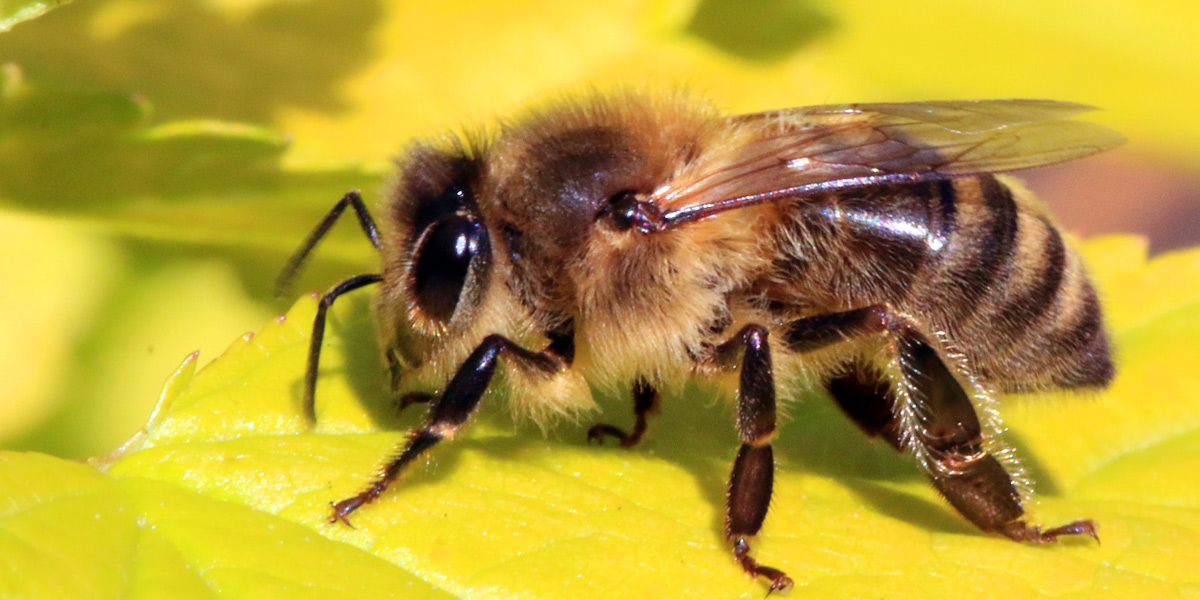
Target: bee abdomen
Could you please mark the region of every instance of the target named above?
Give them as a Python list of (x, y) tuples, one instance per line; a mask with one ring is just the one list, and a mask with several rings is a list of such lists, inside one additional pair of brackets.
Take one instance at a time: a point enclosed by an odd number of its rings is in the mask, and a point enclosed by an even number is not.
[(1113, 369), (1098, 300), (1078, 256), (1064, 244), (1061, 236), (1033, 197), (989, 175), (955, 181), (960, 218), (942, 263), (940, 277), (934, 273), (932, 281), (951, 282), (933, 290), (933, 307), (946, 306), (940, 312), (953, 336), (974, 358), (983, 374), (1009, 391), (1046, 387), (1069, 388), (1105, 385), (1112, 377)]
[(833, 194), (788, 205), (770, 277), (759, 283), (755, 291), (770, 301), (767, 309), (790, 318), (849, 310), (886, 302), (913, 316), (927, 331), (946, 331), (957, 348), (968, 355), (979, 374), (1006, 390), (1102, 386), (1112, 377), (1112, 366), (1098, 302), (1077, 255), (1065, 243), (1040, 203), (1024, 190), (990, 174), (909, 185), (883, 186), (864, 192)]
[(1113, 379), (1114, 372), (1107, 335), (1104, 329), (1098, 298), (1093, 288), (1085, 281), (1085, 290), (1082, 296), (1075, 300), (1075, 311), (1060, 320), (1051, 335), (1052, 343), (1063, 350), (1066, 361), (1063, 368), (1054, 370), (1051, 374), (1051, 381), (1055, 386), (1065, 388), (1105, 386)]
[(1008, 279), (1006, 292), (989, 318), (999, 326), (1009, 327), (1012, 331), (1009, 337), (1015, 340), (1033, 323), (1040, 321), (1054, 306), (1066, 274), (1068, 251), (1056, 228), (1044, 218), (1031, 215), (1022, 215), (1019, 221), (1017, 254), (1014, 263), (1015, 267)]
[(899, 302), (913, 292), (930, 258), (935, 255), (952, 225), (954, 213), (953, 194), (943, 193), (952, 183), (946, 181), (904, 185), (882, 186), (854, 193), (834, 194), (800, 200), (787, 207), (770, 275), (764, 282), (765, 295), (780, 304), (784, 313), (788, 307), (801, 306), (810, 310), (846, 310), (880, 302)]
[(919, 292), (924, 309), (940, 316), (940, 320), (954, 324), (965, 324), (975, 320), (997, 301), (997, 291), (1002, 290), (1017, 264), (1020, 228), (1020, 212), (1011, 190), (990, 175), (955, 179), (938, 186), (939, 196), (937, 206), (930, 206), (931, 212), (940, 211), (943, 224), (940, 231), (938, 258), (922, 276), (924, 288)]

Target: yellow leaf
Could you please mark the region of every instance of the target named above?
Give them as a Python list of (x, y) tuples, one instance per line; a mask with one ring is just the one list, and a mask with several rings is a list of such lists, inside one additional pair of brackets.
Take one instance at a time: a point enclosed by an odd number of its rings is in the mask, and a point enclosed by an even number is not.
[[(228, 595), (279, 596), (304, 590), (313, 597), (332, 597), (351, 589), (419, 589), (402, 597), (423, 597), (437, 590), (474, 598), (761, 597), (764, 589), (735, 566), (722, 534), (724, 488), (735, 443), (730, 412), (692, 396), (667, 398), (650, 440), (633, 451), (586, 445), (583, 424), (560, 427), (548, 438), (513, 424), (499, 401), (486, 408), (465, 434), (432, 450), (431, 468), (414, 468), (378, 500), (354, 514), (354, 529), (329, 522), (330, 503), (358, 492), (419, 417), (396, 417), (370, 347), (369, 323), (362, 302), (351, 302), (331, 322), (319, 386), (320, 426), (310, 431), (300, 411), (299, 388), (316, 299), (306, 296), (287, 316), (240, 340), (198, 373), (194, 355), (173, 375), (146, 430), (115, 454), (96, 461), (108, 475), (38, 455), (3, 454), (3, 530), (35, 551), (9, 551), (24, 590), (53, 589), (57, 572), (79, 572), (72, 591), (103, 590), (131, 578), (150, 589), (190, 590), (201, 584)], [(1144, 261), (1140, 241), (1105, 237), (1084, 247), (1114, 315), (1121, 373), (1112, 389), (1094, 398), (1023, 397), (1006, 403), (1012, 439), (1040, 483), (1034, 519), (1051, 524), (1087, 516), (1098, 521), (1103, 544), (1075, 538), (1056, 545), (1028, 546), (980, 533), (946, 507), (910, 460), (863, 436), (819, 393), (804, 398), (776, 444), (780, 465), (771, 513), (756, 549), (761, 560), (789, 571), (802, 597), (1184, 598), (1200, 590), (1193, 564), (1200, 559), (1200, 486), (1193, 474), (1200, 461), (1200, 350), (1200, 249)], [(1140, 314), (1121, 314), (1121, 307), (1142, 297)], [(606, 405), (619, 416), (629, 410), (624, 401)]]

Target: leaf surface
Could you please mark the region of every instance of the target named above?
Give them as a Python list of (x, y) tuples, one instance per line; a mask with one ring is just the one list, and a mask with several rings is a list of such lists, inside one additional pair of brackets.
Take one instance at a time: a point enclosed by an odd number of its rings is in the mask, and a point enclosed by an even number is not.
[[(735, 444), (729, 409), (693, 395), (667, 399), (649, 441), (634, 451), (585, 444), (585, 424), (557, 427), (548, 438), (512, 423), (500, 401), (493, 402), (460, 438), (435, 448), (429, 467), (414, 469), (378, 501), (354, 514), (354, 529), (328, 522), (330, 502), (352, 495), (368, 481), (419, 416), (395, 416), (370, 350), (370, 324), (361, 301), (337, 313), (324, 351), (319, 391), (320, 425), (312, 431), (301, 417), (298, 391), (316, 299), (306, 296), (287, 316), (238, 341), (202, 371), (191, 356), (167, 383), (154, 418), (126, 447), (96, 462), (105, 472), (35, 454), (6, 453), (0, 466), (6, 509), (0, 523), (21, 586), (44, 598), (122, 590), (168, 590), (220, 597), (299, 595), (322, 599), (364, 588), (384, 597), (666, 597), (757, 598), (765, 591), (736, 568), (721, 537), (724, 485)], [(1200, 558), (1200, 487), (1192, 473), (1200, 461), (1200, 376), (1190, 367), (1200, 361), (1200, 249), (1145, 260), (1143, 244), (1134, 238), (1102, 238), (1084, 247), (1109, 307), (1121, 373), (1112, 389), (1093, 398), (1027, 396), (1005, 400), (1011, 439), (1040, 484), (1033, 518), (1049, 524), (1087, 516), (1099, 522), (1102, 545), (1076, 539), (1045, 546), (1023, 545), (979, 533), (950, 510), (904, 457), (860, 435), (820, 393), (801, 397), (776, 446), (780, 465), (771, 514), (755, 548), (761, 561), (784, 568), (796, 579), (799, 598), (955, 598), (982, 593), (1012, 598), (1189, 598), (1200, 590), (1193, 566)], [(629, 408), (617, 398), (604, 403), (617, 423)], [(68, 591), (55, 573), (77, 572)]]
[[(72, 3), (0, 34), (0, 220), (47, 217), (45, 235), (3, 247), (15, 270), (41, 274), (14, 309), (0, 312), (0, 336), (20, 342), (0, 354), (0, 372), (19, 372), (23, 384), (0, 390), (0, 445), (77, 457), (106, 452), (140, 426), (166, 370), (197, 347), (205, 358), (282, 306), (271, 303), (270, 281), (298, 240), (349, 188), (361, 188), (369, 205), (378, 206), (390, 161), (409, 140), (472, 128), (573, 90), (624, 85), (692, 88), (733, 113), (818, 103), (1009, 97), (1049, 98), (1088, 103), (1105, 109), (1088, 116), (1130, 137), (1130, 145), (1091, 164), (1156, 156), (1194, 170), (1200, 163), (1200, 113), (1187, 109), (1200, 94), (1196, 3), (1175, 0), (1089, 4), (1073, 0), (1030, 0), (964, 4), (955, 0), (908, 0), (862, 3), (817, 0), (636, 0), (597, 3), (538, 0), (456, 2), (239, 0), (111, 0)], [(299, 289), (312, 289), (372, 268), (374, 257), (353, 226), (341, 226), (322, 248)], [(1170, 185), (1152, 173), (1136, 187), (1148, 198), (1167, 198)], [(33, 341), (24, 332), (55, 307), (58, 322)], [(0, 1), (0, 18), (54, 2)], [(1125, 189), (1104, 196), (1105, 205), (1128, 200)], [(1167, 208), (1143, 211), (1170, 221)], [(87, 269), (80, 287), (72, 276), (78, 267)], [(1174, 211), (1190, 216), (1185, 198)]]

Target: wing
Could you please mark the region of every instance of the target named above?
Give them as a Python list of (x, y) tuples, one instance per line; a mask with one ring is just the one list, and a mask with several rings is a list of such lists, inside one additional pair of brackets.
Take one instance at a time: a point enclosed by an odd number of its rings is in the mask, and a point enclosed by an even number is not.
[(715, 152), (653, 195), (652, 200), (662, 211), (662, 226), (670, 226), (736, 208), (841, 189), (893, 183), (914, 182), (983, 173), (1010, 171), (1060, 162), (1097, 153), (1125, 141), (1121, 135), (1094, 123), (1070, 120), (1074, 115), (1095, 109), (1087, 105), (1045, 100), (1008, 99), (1000, 100), (824, 105), (730, 117), (727, 151)]

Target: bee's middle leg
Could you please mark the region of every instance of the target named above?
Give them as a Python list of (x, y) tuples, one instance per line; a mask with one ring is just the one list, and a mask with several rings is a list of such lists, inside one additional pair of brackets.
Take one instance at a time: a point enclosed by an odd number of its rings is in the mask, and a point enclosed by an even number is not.
[(787, 591), (794, 583), (782, 570), (760, 564), (751, 556), (748, 538), (757, 534), (763, 525), (772, 495), (774, 464), (771, 442), (777, 434), (775, 386), (767, 329), (760, 325), (746, 325), (736, 336), (716, 347), (716, 359), (723, 367), (739, 369), (737, 427), (741, 444), (732, 471), (727, 494), (726, 537), (733, 545), (734, 556), (748, 574), (765, 577), (771, 581), (770, 591)]
[(602, 442), (605, 436), (611, 436), (617, 438), (622, 448), (629, 448), (638, 444), (646, 433), (648, 426), (647, 416), (660, 412), (660, 399), (657, 390), (642, 379), (638, 379), (633, 386), (635, 421), (633, 429), (629, 432), (610, 424), (600, 423), (593, 426), (587, 431), (587, 440)]

